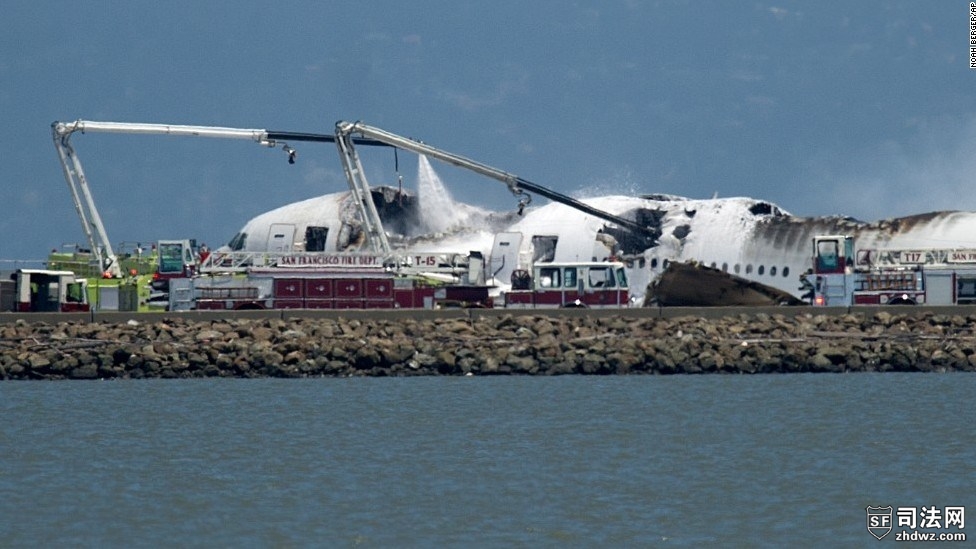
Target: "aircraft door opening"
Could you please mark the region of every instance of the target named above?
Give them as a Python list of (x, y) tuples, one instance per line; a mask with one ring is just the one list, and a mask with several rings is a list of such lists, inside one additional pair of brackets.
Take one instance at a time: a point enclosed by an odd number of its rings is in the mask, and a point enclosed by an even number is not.
[(326, 251), (326, 246), (329, 227), (310, 226), (306, 228), (305, 235), (305, 251), (311, 252), (315, 251), (319, 252)]
[(533, 263), (547, 263), (555, 261), (555, 256), (556, 246), (558, 242), (558, 235), (533, 235), (531, 240), (532, 246), (532, 259)]
[(523, 236), (521, 232), (503, 232), (497, 234), (494, 240), (489, 261), (491, 277), (496, 279), (504, 283), (508, 283), (511, 277), (512, 271), (518, 267), (520, 250)]
[(268, 250), (272, 252), (283, 252), (292, 251), (295, 232), (295, 226), (291, 224), (272, 224), (270, 228), (268, 240)]

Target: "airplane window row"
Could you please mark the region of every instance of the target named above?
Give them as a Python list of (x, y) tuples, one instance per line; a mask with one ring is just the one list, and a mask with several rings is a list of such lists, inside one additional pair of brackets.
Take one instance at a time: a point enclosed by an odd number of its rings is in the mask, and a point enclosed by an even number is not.
[[(790, 271), (788, 266), (783, 266), (782, 269), (778, 269), (777, 266), (770, 266), (768, 270), (768, 276), (775, 277), (778, 273), (785, 278), (789, 276)], [(768, 269), (763, 265), (759, 265), (755, 270), (757, 275), (762, 276), (766, 275)], [(734, 274), (741, 275), (743, 270), (741, 264), (735, 264), (733, 267)], [(744, 271), (746, 275), (752, 274), (754, 269), (752, 264), (746, 264)], [(658, 269), (658, 258), (651, 258), (651, 269)], [(720, 269), (724, 272), (729, 272), (729, 267), (728, 263), (723, 263)], [(668, 267), (668, 260), (666, 259), (661, 262), (663, 270)], [(718, 269), (718, 265), (715, 261), (710, 264), (710, 268)], [(643, 263), (639, 266), (643, 267)]]
[[(762, 276), (766, 274), (766, 269), (764, 265), (759, 265), (756, 269), (756, 274)], [(771, 277), (776, 277), (778, 270), (776, 266), (771, 266), (768, 270), (768, 275)], [(779, 271), (784, 278), (789, 277), (789, 266), (785, 266)], [(745, 274), (752, 274), (753, 270), (753, 264), (747, 264), (745, 268)], [(736, 275), (740, 274), (742, 270), (740, 264), (735, 264), (733, 270)], [(728, 272), (728, 265), (724, 262), (721, 269), (725, 272)], [(715, 265), (713, 262), (713, 268)]]

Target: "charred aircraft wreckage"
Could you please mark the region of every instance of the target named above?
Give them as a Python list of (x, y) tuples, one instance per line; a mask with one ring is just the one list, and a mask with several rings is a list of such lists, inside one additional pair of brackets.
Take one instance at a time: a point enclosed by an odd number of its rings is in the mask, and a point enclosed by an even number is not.
[[(525, 209), (524, 213), (488, 211), (468, 204), (453, 202), (451, 223), (431, 227), (428, 223), (435, 213), (426, 209), (423, 197), (390, 187), (375, 187), (371, 194), (394, 246), (406, 248), (478, 250), (486, 255), (497, 283), (505, 285), (514, 265), (530, 261), (567, 261), (617, 259), (627, 264), (633, 294), (643, 305), (682, 306), (802, 304), (800, 276), (810, 268), (812, 237), (825, 234), (852, 234), (867, 252), (889, 248), (972, 247), (976, 241), (976, 212), (936, 212), (869, 223), (842, 216), (796, 217), (774, 204), (749, 198), (693, 199), (670, 195), (608, 196), (581, 199), (587, 204), (633, 221), (647, 229), (638, 233), (557, 203)], [(255, 250), (274, 249), (274, 240), (283, 232), (270, 230), (275, 223), (288, 234), (328, 234), (334, 232), (336, 240), (322, 244), (329, 249), (359, 249), (366, 244), (348, 191), (323, 196), (278, 208), (250, 220), (229, 244), (231, 248)], [(298, 236), (291, 243), (297, 248), (304, 247), (310, 238)], [(314, 229), (341, 220), (333, 229)]]

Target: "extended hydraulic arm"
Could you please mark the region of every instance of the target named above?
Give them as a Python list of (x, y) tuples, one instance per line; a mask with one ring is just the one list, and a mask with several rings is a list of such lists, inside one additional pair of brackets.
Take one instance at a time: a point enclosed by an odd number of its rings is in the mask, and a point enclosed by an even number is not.
[[(336, 138), (330, 134), (321, 134), (271, 131), (260, 129), (249, 129), (203, 126), (136, 123), (108, 122), (79, 120), (72, 122), (52, 122), (52, 133), (54, 142), (73, 201), (92, 251), (103, 272), (114, 277), (122, 276), (120, 265), (97, 209), (80, 160), (69, 140), (74, 132), (88, 132), (208, 137), (213, 138), (250, 140), (267, 147), (276, 147), (280, 144), (288, 156), (288, 162), (294, 163), (296, 152), (286, 142), (334, 142)], [(361, 145), (386, 145), (371, 139), (358, 139), (354, 142)]]
[[(353, 123), (341, 121), (336, 124), (336, 140), (350, 184), (358, 196), (369, 197), (369, 188), (353, 146), (352, 135), (356, 134), (364, 138), (416, 153), (425, 155), (497, 180), (505, 184), (514, 195), (519, 198), (519, 211), (532, 200), (526, 191), (536, 193), (551, 200), (568, 206), (648, 237), (655, 238), (659, 235), (651, 228), (643, 226), (636, 222), (593, 207), (568, 196), (493, 167), (425, 144), (419, 141), (394, 134), (359, 122)], [(374, 217), (367, 224), (368, 235), (376, 238), (385, 253), (390, 251), (374, 208), (370, 212), (367, 206), (365, 217)], [(370, 222), (380, 228), (369, 228)]]
[(122, 276), (119, 262), (98, 211), (80, 160), (69, 140), (74, 132), (91, 132), (191, 136), (252, 140), (263, 145), (274, 147), (276, 142), (270, 139), (266, 130), (156, 124), (101, 122), (80, 120), (68, 123), (56, 122), (52, 124), (53, 140), (78, 214), (93, 254), (103, 272), (112, 277)]

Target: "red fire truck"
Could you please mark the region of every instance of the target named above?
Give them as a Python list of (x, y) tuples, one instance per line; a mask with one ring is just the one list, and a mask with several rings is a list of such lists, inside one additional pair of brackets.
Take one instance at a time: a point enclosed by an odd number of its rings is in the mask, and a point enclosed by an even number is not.
[(264, 253), (245, 258), (246, 253), (233, 253), (224, 257), (218, 252), (197, 267), (195, 276), (169, 278), (169, 310), (321, 309), (446, 308), (452, 307), (477, 308), (500, 306), (516, 308), (593, 307), (625, 307), (629, 305), (628, 286), (623, 264), (616, 262), (552, 263), (535, 265), (531, 272), (519, 269), (513, 277), (512, 288), (496, 298), (489, 292), (496, 287), (484, 283), (483, 259), (477, 254), (460, 257), (455, 254), (418, 254), (396, 259), (372, 253)]
[(548, 263), (535, 265), (531, 274), (528, 270), (515, 270), (512, 276), (512, 290), (503, 293), (505, 308), (557, 308), (564, 307), (597, 308), (618, 308), (628, 306), (629, 300), (628, 282), (623, 264), (618, 262), (583, 262), (579, 263)]
[(854, 237), (846, 235), (824, 235), (813, 238), (813, 267), (806, 277), (812, 304), (820, 306), (883, 305), (909, 304), (948, 305), (976, 303), (976, 249), (854, 249)]
[(170, 310), (320, 309), (358, 309), (484, 307), (491, 306), (487, 286), (460, 284), (436, 284), (419, 277), (398, 277), (393, 273), (380, 270), (296, 269), (267, 268), (253, 270), (242, 276), (228, 275), (206, 276), (170, 279)]
[[(436, 309), (452, 307), (490, 307), (499, 306), (520, 308), (577, 307), (625, 307), (629, 304), (628, 286), (623, 264), (618, 262), (550, 263), (536, 265), (531, 272), (519, 269), (513, 277), (512, 288), (497, 298), (489, 293), (496, 287), (485, 283), (484, 259), (478, 252), (465, 255), (450, 253), (414, 253), (403, 256), (366, 253), (288, 252), (218, 252), (168, 280), (169, 310), (320, 309)], [(174, 257), (185, 257), (184, 251), (174, 250)], [(187, 247), (188, 241), (171, 241), (176, 248), (180, 242)]]

